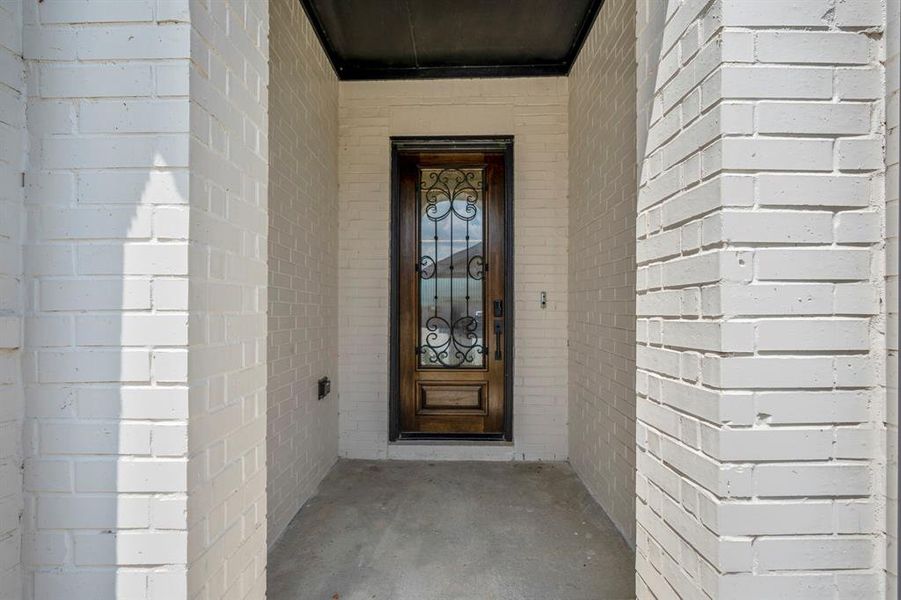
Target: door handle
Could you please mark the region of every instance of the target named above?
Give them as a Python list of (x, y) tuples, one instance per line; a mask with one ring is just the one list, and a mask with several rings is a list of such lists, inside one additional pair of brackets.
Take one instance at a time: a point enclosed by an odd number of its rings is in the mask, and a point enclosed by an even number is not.
[(493, 303), (493, 307), (494, 317), (503, 317), (503, 300), (497, 299)]
[(502, 360), (502, 355), (500, 342), (503, 331), (503, 320), (497, 318), (494, 322), (495, 344), (495, 354), (494, 356), (495, 360)]

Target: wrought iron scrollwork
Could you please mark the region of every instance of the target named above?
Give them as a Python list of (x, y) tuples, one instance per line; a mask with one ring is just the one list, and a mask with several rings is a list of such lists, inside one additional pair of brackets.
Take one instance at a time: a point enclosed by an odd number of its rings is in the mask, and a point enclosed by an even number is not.
[[(454, 368), (483, 366), (487, 348), (483, 345), (484, 327), (482, 311), (478, 308), (473, 315), (471, 308), (483, 306), (481, 281), (484, 275), (484, 258), (482, 253), (484, 232), (481, 212), (482, 192), (482, 169), (445, 168), (441, 169), (422, 169), (420, 176), (421, 195), (420, 254), (417, 269), (420, 277), (421, 319), (420, 344), (417, 349), (420, 366)], [(455, 250), (455, 225), (465, 235)], [(479, 296), (471, 296), (471, 285), (475, 286)]]
[(430, 256), (422, 256), (420, 259), (419, 268), (420, 278), (424, 280), (433, 278), (437, 272), (437, 265), (434, 259)]
[(482, 280), (484, 272), (484, 260), (482, 255), (477, 255), (470, 258), (467, 265), (467, 277), (477, 280)]
[[(443, 220), (451, 214), (464, 221), (471, 221), (478, 215), (476, 205), (481, 196), (481, 180), (476, 177), (481, 174), (473, 170), (464, 170), (452, 168), (425, 173), (421, 185), (423, 189), (423, 197), (426, 203), (425, 213), (429, 220), (436, 222)], [(448, 207), (442, 211), (439, 207), (439, 203), (448, 202)]]
[[(474, 317), (466, 315), (449, 324), (447, 320), (437, 315), (427, 319), (426, 324), (427, 333), (419, 350), (423, 364), (430, 365), (440, 365), (446, 367), (458, 367), (468, 363), (481, 363), (480, 357), (484, 356), (486, 350), (481, 343), (477, 331), (479, 324), (478, 320)], [(453, 332), (452, 335), (442, 335), (438, 332), (442, 329)]]

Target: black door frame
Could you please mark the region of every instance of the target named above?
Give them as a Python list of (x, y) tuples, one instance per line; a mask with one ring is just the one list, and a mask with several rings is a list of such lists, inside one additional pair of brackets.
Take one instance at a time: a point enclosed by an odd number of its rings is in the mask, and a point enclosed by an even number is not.
[[(393, 442), (402, 439), (451, 440), (498, 440), (513, 442), (513, 396), (515, 303), (514, 299), (513, 154), (514, 136), (391, 136), (390, 251), (390, 329), (389, 352), (389, 441)], [(504, 207), (505, 263), (504, 289), (505, 295), (504, 368), (504, 429), (502, 434), (483, 434), (421, 433), (400, 435), (399, 376), (399, 318), (397, 275), (399, 271), (399, 247), (400, 199), (397, 156), (404, 151), (419, 152), (435, 152), (470, 151), (475, 152), (500, 151), (504, 154), (505, 174), (505, 203)]]

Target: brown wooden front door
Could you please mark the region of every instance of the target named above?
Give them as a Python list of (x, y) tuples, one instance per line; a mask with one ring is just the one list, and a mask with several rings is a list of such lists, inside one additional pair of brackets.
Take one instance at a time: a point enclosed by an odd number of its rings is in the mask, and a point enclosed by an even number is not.
[(505, 319), (507, 311), (505, 292), (505, 165), (503, 152), (407, 152), (397, 155), (398, 201), (397, 254), (398, 382), (400, 434), (501, 435), (505, 428)]

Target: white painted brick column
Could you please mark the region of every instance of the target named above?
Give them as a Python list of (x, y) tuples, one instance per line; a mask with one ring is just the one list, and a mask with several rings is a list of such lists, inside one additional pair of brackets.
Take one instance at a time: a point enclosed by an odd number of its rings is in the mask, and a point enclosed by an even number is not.
[(26, 197), (28, 227), (25, 254), (27, 309), (23, 370), (26, 387), (24, 552), (26, 597), (44, 600), (63, 598), (184, 598), (187, 551), (186, 494), (187, 489), (188, 199), (189, 120), (188, 75), (190, 32), (186, 2), (143, 0), (97, 4), (52, 1), (24, 3), (24, 50), (28, 68), (27, 122), (30, 144)]
[(667, 3), (639, 3), (639, 79), (651, 82), (639, 99), (641, 165), (637, 233), (637, 393), (637, 561), (639, 597), (788, 598), (873, 598), (884, 594), (884, 347), (884, 191), (883, 174), (884, 96), (882, 58), (883, 6), (878, 0), (786, 2), (735, 0), (674, 0)]
[(268, 124), (268, 6), (263, 2), (195, 2), (168, 0), (83, 4), (50, 0), (25, 4), (25, 57), (28, 67), (27, 123), (30, 143), (26, 199), (28, 225), (25, 251), (27, 302), (23, 370), (26, 387), (24, 552), (26, 596), (36, 598), (262, 598), (265, 594), (265, 440)]
[(59, 1), (27, 4), (25, 35), (29, 77), (28, 124), (31, 146), (27, 193), (28, 231), (26, 254), (28, 309), (24, 371), (27, 385), (25, 555), (29, 570), (25, 591), (34, 598), (87, 597), (181, 598), (264, 597), (265, 584), (265, 399), (268, 14), (265, 3), (191, 3), (167, 0), (88, 5)]

